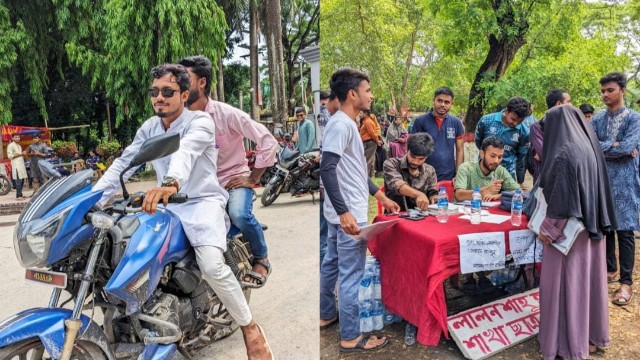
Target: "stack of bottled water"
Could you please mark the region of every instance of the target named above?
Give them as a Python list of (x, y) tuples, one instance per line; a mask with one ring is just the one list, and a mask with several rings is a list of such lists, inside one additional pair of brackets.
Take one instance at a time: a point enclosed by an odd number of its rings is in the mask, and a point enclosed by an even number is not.
[(360, 326), (362, 332), (370, 332), (376, 330), (381, 330), (384, 324), (383, 316), (384, 308), (381, 298), (381, 289), (380, 266), (377, 260), (371, 256), (367, 256), (363, 277), (361, 281), (358, 294), (360, 313)]
[(514, 261), (507, 264), (505, 268), (496, 270), (492, 272), (489, 276), (490, 281), (496, 286), (500, 286), (506, 284), (504, 290), (511, 294), (523, 291), (525, 287), (524, 280), (525, 279), (521, 277), (517, 282), (514, 282), (517, 277), (519, 270), (519, 265), (516, 265)]

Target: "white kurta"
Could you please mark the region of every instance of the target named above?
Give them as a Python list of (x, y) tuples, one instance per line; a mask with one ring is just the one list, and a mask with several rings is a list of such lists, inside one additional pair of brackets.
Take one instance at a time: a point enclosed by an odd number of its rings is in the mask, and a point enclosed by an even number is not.
[[(229, 223), (225, 210), (228, 194), (219, 184), (216, 174), (216, 165), (218, 150), (215, 141), (215, 126), (209, 114), (201, 111), (192, 111), (184, 109), (182, 114), (174, 121), (166, 132), (175, 132), (180, 134), (180, 147), (178, 151), (166, 157), (152, 161), (158, 180), (159, 187), (164, 176), (170, 176), (176, 179), (180, 186), (180, 192), (189, 195), (189, 201), (182, 204), (169, 204), (168, 208), (179, 216), (192, 246), (212, 245), (226, 251), (226, 239)], [(159, 117), (155, 116), (146, 121), (137, 132), (133, 141), (124, 151), (121, 157), (116, 159), (93, 188), (94, 191), (103, 190), (103, 195), (99, 203), (103, 206), (120, 187), (119, 174), (126, 168), (145, 140), (154, 136), (164, 134), (165, 130)], [(135, 170), (131, 170), (124, 175), (126, 180)]]
[[(11, 160), (12, 170), (12, 179), (27, 179), (28, 175), (26, 169), (23, 156), (22, 155), (22, 148), (18, 143), (12, 142), (7, 146), (7, 157)], [(16, 157), (14, 157), (15, 155), (21, 155)]]

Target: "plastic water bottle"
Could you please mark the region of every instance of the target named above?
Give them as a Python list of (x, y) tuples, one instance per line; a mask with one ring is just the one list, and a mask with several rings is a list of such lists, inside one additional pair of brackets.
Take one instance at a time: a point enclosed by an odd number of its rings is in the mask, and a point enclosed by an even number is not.
[(385, 325), (389, 325), (398, 322), (402, 321), (402, 318), (386, 310), (386, 309), (387, 308), (383, 309), (383, 324)]
[(471, 212), (470, 216), (471, 224), (480, 224), (481, 220), (481, 204), (482, 200), (480, 192), (478, 187), (475, 187), (473, 191), (471, 203)]
[(449, 215), (448, 210), (448, 195), (445, 187), (440, 187), (437, 200), (437, 219), (439, 223), (447, 223)]
[(381, 299), (381, 285), (380, 266), (379, 262), (376, 260), (374, 264), (374, 268), (372, 282), (372, 298), (375, 299)]
[(384, 308), (381, 300), (377, 299), (373, 300), (372, 301), (373, 304), (372, 309), (372, 322), (373, 330), (381, 330), (383, 327), (383, 308)]
[(514, 194), (512, 199), (511, 214), (511, 224), (514, 226), (520, 226), (522, 222), (523, 197), (520, 189), (517, 189)]
[(370, 267), (369, 268), (365, 267), (365, 270), (362, 278), (360, 284), (358, 291), (358, 300), (361, 301), (368, 300), (372, 298), (373, 292), (372, 277), (369, 271)]
[(365, 333), (373, 331), (373, 320), (372, 313), (373, 313), (372, 309), (373, 305), (371, 300), (364, 300), (366, 301), (361, 301), (359, 305), (360, 309), (360, 324), (361, 332)]

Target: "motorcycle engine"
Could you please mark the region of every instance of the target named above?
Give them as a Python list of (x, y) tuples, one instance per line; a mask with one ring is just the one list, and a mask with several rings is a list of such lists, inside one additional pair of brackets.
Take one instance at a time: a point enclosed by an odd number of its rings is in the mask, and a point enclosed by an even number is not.
[(293, 179), (290, 189), (290, 193), (293, 195), (311, 190), (318, 190), (319, 186), (319, 165), (315, 160), (315, 156), (311, 154), (305, 154), (298, 161), (299, 169), (298, 176)]

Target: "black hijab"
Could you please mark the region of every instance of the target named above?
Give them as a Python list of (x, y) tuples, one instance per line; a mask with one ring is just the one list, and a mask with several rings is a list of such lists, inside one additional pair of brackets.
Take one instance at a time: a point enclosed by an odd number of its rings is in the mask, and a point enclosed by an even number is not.
[(605, 160), (597, 137), (590, 124), (586, 122), (580, 110), (570, 105), (555, 106), (546, 113), (543, 143), (542, 166), (540, 185), (548, 205), (547, 216), (561, 219), (575, 217), (582, 221), (591, 238), (596, 239), (602, 238), (602, 232), (615, 229), (617, 225)]

